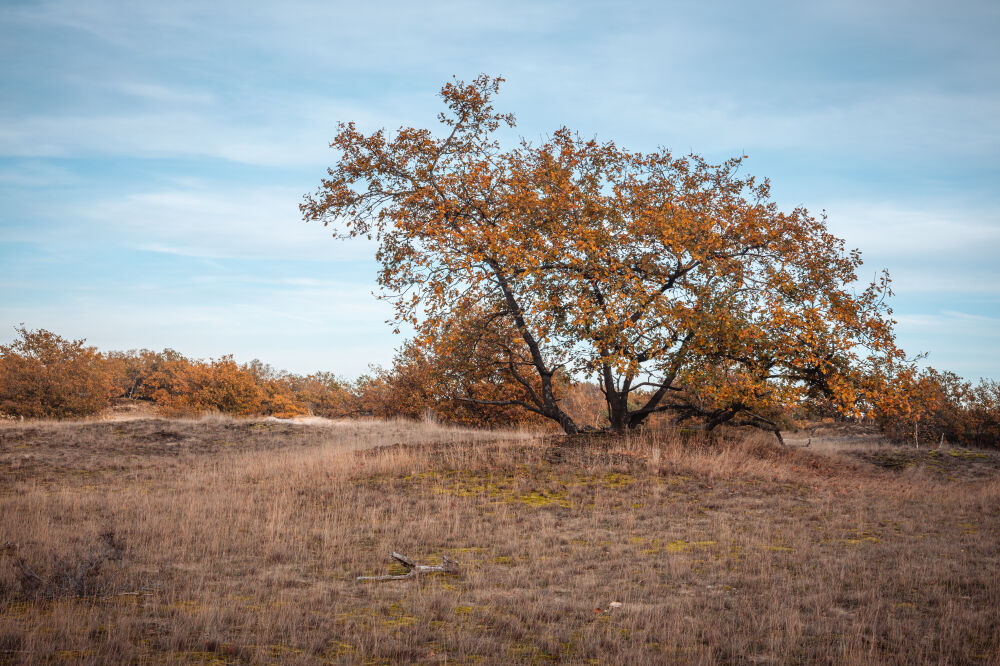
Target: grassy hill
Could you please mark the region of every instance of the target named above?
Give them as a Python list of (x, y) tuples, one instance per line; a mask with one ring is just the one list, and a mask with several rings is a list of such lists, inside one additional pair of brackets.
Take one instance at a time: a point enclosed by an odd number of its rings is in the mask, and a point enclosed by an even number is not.
[[(0, 433), (0, 662), (287, 663), (995, 663), (1000, 660), (1000, 454), (959, 449), (915, 450), (838, 440), (836, 447), (782, 448), (767, 438), (734, 434), (713, 442), (665, 430), (622, 441), (597, 437), (573, 440), (528, 432), (483, 432), (404, 422), (317, 422), (245, 421), (218, 419), (6, 424)], [(363, 583), (356, 576), (401, 572), (390, 551), (433, 565), (446, 556), (459, 562), (460, 575), (433, 574), (402, 581)]]

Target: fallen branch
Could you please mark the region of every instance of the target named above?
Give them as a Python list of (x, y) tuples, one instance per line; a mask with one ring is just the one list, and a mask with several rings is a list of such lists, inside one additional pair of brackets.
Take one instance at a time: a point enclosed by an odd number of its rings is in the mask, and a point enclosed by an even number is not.
[(398, 553), (392, 552), (390, 556), (408, 570), (405, 574), (396, 575), (362, 576), (356, 578), (356, 582), (377, 582), (409, 579), (427, 573), (459, 574), (458, 562), (443, 555), (443, 564), (435, 565), (421, 565)]

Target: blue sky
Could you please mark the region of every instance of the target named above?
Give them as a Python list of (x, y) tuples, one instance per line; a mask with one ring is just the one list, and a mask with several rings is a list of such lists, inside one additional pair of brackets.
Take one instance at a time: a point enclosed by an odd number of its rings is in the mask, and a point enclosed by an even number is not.
[(482, 71), (507, 77), (497, 108), (517, 113), (519, 133), (534, 139), (562, 125), (639, 150), (663, 147), (719, 159), (746, 152), (748, 173), (770, 177), (778, 204), (828, 211), (830, 228), (864, 253), (866, 276), (886, 266), (894, 277), (898, 337), (908, 352), (930, 351), (929, 364), (970, 377), (1000, 378), (1000, 44), (1000, 4), (993, 2), (614, 2), (372, 2), (139, 2), (87, 1), (4, 2), (0, 14), (0, 343), (14, 338), (13, 325), (49, 329), (109, 349), (170, 347), (199, 358), (232, 353), (298, 372), (328, 370), (354, 377), (373, 363), (388, 363), (399, 340), (384, 322), (391, 310), (372, 296), (376, 271), (371, 243), (335, 241), (323, 227), (302, 223), (296, 206), (336, 157), (328, 146), (338, 120), (355, 120), (363, 128), (433, 125), (440, 104), (435, 92), (454, 74), (469, 79)]

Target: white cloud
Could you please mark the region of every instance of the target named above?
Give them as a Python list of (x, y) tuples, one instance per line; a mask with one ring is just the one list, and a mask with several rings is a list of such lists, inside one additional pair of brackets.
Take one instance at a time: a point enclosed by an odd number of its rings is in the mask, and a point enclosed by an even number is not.
[[(0, 322), (24, 322), (29, 328), (44, 327), (70, 338), (84, 338), (103, 349), (161, 348), (170, 347), (194, 357), (216, 357), (233, 352), (242, 362), (257, 358), (281, 368), (303, 373), (326, 368), (352, 377), (366, 371), (370, 363), (388, 363), (401, 339), (383, 322), (391, 316), (391, 307), (368, 294), (367, 285), (331, 280), (321, 286), (301, 289), (278, 284), (273, 289), (266, 286), (267, 280), (258, 279), (255, 288), (248, 289), (244, 283), (256, 280), (252, 275), (213, 275), (195, 285), (179, 283), (174, 285), (125, 283), (98, 290), (66, 288), (59, 306), (41, 303), (28, 306), (0, 304)], [(0, 329), (0, 343), (13, 338), (13, 331)]]
[(119, 247), (186, 257), (329, 262), (359, 262), (367, 267), (363, 278), (374, 282), (376, 243), (365, 238), (342, 240), (333, 237), (334, 228), (302, 221), (298, 206), (306, 188), (246, 185), (192, 180), (174, 187), (86, 198), (80, 195), (54, 200), (33, 201), (16, 217), (5, 221), (4, 241), (36, 244), (50, 253), (60, 253), (72, 261), (79, 261), (81, 248)]
[(930, 314), (924, 313), (898, 314), (893, 317), (901, 328), (928, 330), (938, 332), (948, 332), (961, 336), (984, 336), (1000, 340), (1000, 318), (945, 309), (937, 313)]
[(520, 1), (499, 4), (491, 1), (415, 3), (403, 1), (371, 3), (334, 3), (290, 0), (279, 4), (226, 1), (211, 3), (183, 0), (166, 3), (136, 3), (117, 0), (53, 0), (5, 11), (7, 20), (23, 28), (70, 28), (140, 56), (174, 56), (183, 59), (217, 57), (219, 49), (232, 54), (266, 52), (274, 60), (292, 60), (306, 66), (358, 70), (398, 71), (403, 66), (444, 64), (474, 55), (486, 40), (516, 32), (539, 36), (564, 25), (568, 16), (584, 11), (573, 3)]
[[(890, 273), (893, 280), (893, 291), (900, 297), (961, 296), (967, 298), (1000, 298), (1000, 268), (979, 267), (965, 268), (947, 267), (931, 265), (909, 265), (892, 267)], [(876, 265), (873, 261), (865, 263)]]
[[(279, 5), (89, 2), (59, 0), (9, 13), (30, 25), (71, 27), (115, 44), (124, 53), (152, 59), (140, 67), (151, 75), (141, 79), (127, 66), (107, 72), (108, 85), (149, 104), (135, 113), (98, 108), (78, 115), (39, 111), (30, 117), (7, 116), (0, 124), (0, 153), (25, 156), (64, 156), (96, 153), (145, 157), (205, 156), (245, 163), (285, 166), (323, 161), (335, 120), (357, 120), (366, 127), (433, 123), (433, 87), (410, 92), (406, 76), (428, 77), (428, 86), (435, 86), (451, 73), (469, 76), (486, 67), (517, 75), (499, 104), (518, 110), (532, 128), (549, 129), (564, 122), (645, 148), (652, 139), (678, 150), (730, 154), (745, 150), (777, 150), (823, 156), (844, 154), (867, 160), (923, 158), (930, 153), (989, 160), (1000, 151), (1000, 96), (989, 85), (974, 89), (893, 81), (817, 80), (815, 95), (768, 73), (765, 64), (740, 76), (724, 73), (739, 65), (727, 61), (728, 37), (746, 38), (688, 8), (673, 12), (677, 21), (637, 21), (635, 6), (616, 11), (559, 3), (423, 3), (283, 3)], [(307, 86), (282, 90), (272, 79), (262, 88), (235, 63), (245, 56), (265, 59), (244, 66), (300, 73)], [(162, 65), (179, 57), (197, 69), (208, 67), (211, 91), (167, 83), (174, 74)], [(382, 90), (355, 83), (368, 78), (388, 81)], [(563, 49), (562, 44), (576, 30), (588, 36)], [(764, 44), (773, 59), (783, 54), (778, 45)], [(515, 34), (519, 48), (511, 48), (504, 40)], [(367, 97), (363, 105), (349, 99), (352, 94)], [(90, 88), (92, 81), (76, 81), (79, 88)], [(803, 20), (795, 11), (786, 20)], [(535, 106), (529, 119), (525, 104)]]
[(866, 255), (870, 254), (886, 257), (920, 258), (921, 263), (930, 257), (946, 258), (950, 255), (961, 255), (966, 257), (979, 251), (991, 251), (1000, 246), (1000, 214), (994, 209), (972, 209), (935, 202), (920, 206), (908, 206), (888, 201), (840, 201), (827, 203), (824, 207), (828, 215), (831, 229), (846, 240), (849, 247), (857, 247)]
[(594, 99), (594, 104), (586, 106), (591, 123), (614, 127), (630, 136), (660, 136), (660, 142), (678, 152), (735, 154), (763, 150), (813, 155), (818, 160), (845, 155), (862, 163), (906, 158), (926, 160), (929, 154), (963, 156), (973, 159), (989, 159), (1000, 150), (1000, 134), (996, 131), (1000, 114), (1000, 94), (911, 91), (897, 87), (878, 91), (869, 86), (842, 87), (839, 97), (822, 103), (785, 105), (768, 103), (766, 99), (746, 100), (725, 90), (691, 95), (664, 104), (662, 89), (643, 93), (641, 85), (621, 90), (621, 83), (609, 80), (608, 86), (598, 83), (594, 88), (611, 90)]
[(1000, 318), (945, 309), (934, 313), (899, 313), (893, 317), (897, 320), (897, 340), (908, 353), (929, 352), (929, 356), (921, 361), (922, 365), (955, 372), (970, 379), (985, 377), (1000, 378), (1000, 357), (995, 353), (1000, 341)]
[(210, 105), (216, 101), (216, 95), (206, 92), (167, 86), (154, 83), (118, 82), (112, 86), (126, 94), (147, 102), (151, 102), (161, 105), (189, 107)]
[(980, 323), (990, 327), (990, 330), (1000, 333), (1000, 318), (971, 313), (962, 312), (951, 310), (942, 310), (942, 315), (967, 321)]
[(144, 158), (173, 157), (209, 157), (240, 163), (275, 166), (292, 166), (321, 163), (329, 154), (328, 144), (334, 133), (336, 114), (323, 121), (319, 119), (293, 121), (286, 126), (235, 124), (222, 117), (213, 117), (199, 113), (150, 111), (127, 114), (102, 114), (86, 116), (42, 116), (0, 119), (0, 154), (13, 157), (56, 158), (111, 155)]
[(0, 185), (28, 188), (57, 187), (75, 184), (80, 181), (79, 177), (69, 169), (42, 161), (30, 160), (7, 166), (0, 167)]
[(303, 193), (289, 188), (253, 188), (228, 186), (215, 190), (178, 189), (144, 192), (103, 200), (82, 211), (94, 231), (104, 231), (114, 235), (118, 243), (140, 249), (188, 256), (337, 261), (373, 261), (376, 248), (374, 242), (359, 238), (343, 241), (332, 238), (332, 230), (303, 222), (297, 207)]

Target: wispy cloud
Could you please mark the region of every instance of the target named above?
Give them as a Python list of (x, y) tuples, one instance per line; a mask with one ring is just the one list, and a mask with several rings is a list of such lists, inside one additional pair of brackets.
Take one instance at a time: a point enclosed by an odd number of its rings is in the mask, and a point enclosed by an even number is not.
[(216, 95), (205, 91), (190, 90), (153, 83), (123, 82), (118, 82), (113, 84), (115, 88), (126, 94), (137, 98), (143, 101), (163, 105), (177, 107), (202, 107), (211, 105), (217, 101)]
[(1000, 339), (1000, 318), (996, 317), (945, 309), (936, 313), (926, 314), (904, 314), (896, 316), (896, 320), (903, 325), (915, 328), (953, 329), (957, 326), (966, 331), (984, 334)]
[(101, 229), (115, 236), (118, 243), (144, 250), (198, 257), (316, 260), (323, 261), (373, 261), (376, 246), (366, 239), (338, 240), (331, 237), (332, 231), (316, 224), (303, 223), (297, 207), (303, 192), (287, 188), (226, 187), (218, 190), (168, 190), (144, 192), (98, 201), (81, 213), (91, 220), (91, 229)]
[[(258, 357), (276, 366), (299, 372), (329, 369), (351, 377), (362, 373), (373, 363), (387, 363), (398, 340), (383, 323), (391, 314), (390, 306), (372, 298), (363, 284), (333, 283), (301, 289), (260, 289), (251, 275), (236, 272), (221, 280), (180, 282), (172, 286), (160, 284), (104, 284), (100, 290), (77, 290), (70, 285), (66, 300), (58, 304), (37, 303), (29, 306), (16, 306), (0, 301), (0, 321), (55, 328), (62, 335), (88, 338), (89, 342), (105, 349), (149, 348), (158, 349), (170, 347), (195, 357), (214, 357), (231, 353), (244, 362)], [(0, 328), (0, 343), (12, 339), (13, 331)]]
[(12, 165), (0, 166), (0, 186), (7, 186), (23, 188), (47, 188), (58, 187), (80, 183), (80, 177), (68, 168), (42, 161), (24, 160)]
[(234, 125), (222, 117), (211, 117), (197, 113), (152, 111), (127, 114), (99, 114), (84, 116), (45, 116), (0, 119), (0, 155), (39, 158), (51, 157), (116, 156), (142, 158), (203, 157), (256, 165), (289, 167), (305, 163), (321, 164), (328, 153), (327, 144), (334, 134), (335, 112), (323, 120), (315, 116), (287, 126)]
[[(921, 363), (925, 366), (932, 366), (940, 370), (950, 370), (973, 379), (981, 377), (1000, 378), (1000, 357), (995, 353), (1000, 344), (1000, 317), (996, 317), (950, 310), (941, 310), (937, 312), (896, 314), (897, 328), (902, 346), (910, 353), (925, 352), (929, 354)], [(945, 339), (952, 344), (941, 344)]]
[(972, 208), (940, 202), (935, 206), (918, 206), (882, 201), (849, 200), (826, 203), (831, 228), (846, 239), (849, 246), (883, 257), (903, 258), (908, 261), (924, 262), (931, 257), (944, 258), (956, 254), (965, 257), (983, 252), (992, 253), (996, 247), (1000, 247), (1000, 213), (994, 208)]
[[(996, 155), (1000, 153), (1000, 4), (971, 0), (958, 8), (929, 0), (740, 3), (454, 2), (330, 3), (296, 0), (287, 3), (201, 2), (138, 3), (121, 0), (41, 0), (0, 5), (0, 230), (0, 284), (18, 284), (0, 304), (0, 317), (58, 328), (111, 346), (175, 345), (204, 356), (242, 350), (291, 366), (313, 354), (327, 365), (389, 358), (395, 338), (378, 336), (385, 314), (369, 293), (374, 287), (373, 243), (333, 241), (328, 230), (302, 223), (296, 205), (336, 156), (328, 147), (338, 120), (355, 120), (363, 128), (433, 125), (440, 102), (433, 93), (452, 73), (467, 78), (484, 71), (509, 77), (497, 107), (518, 112), (520, 132), (533, 139), (563, 124), (640, 151), (659, 146), (721, 158), (746, 151), (750, 173), (771, 177), (780, 205), (827, 209), (832, 230), (863, 251), (866, 271), (887, 267), (895, 278), (901, 333), (910, 348), (931, 349), (968, 368), (985, 355), (1000, 302), (1000, 271), (994, 256), (1000, 244)], [(120, 275), (143, 292), (142, 298), (116, 282)]]

